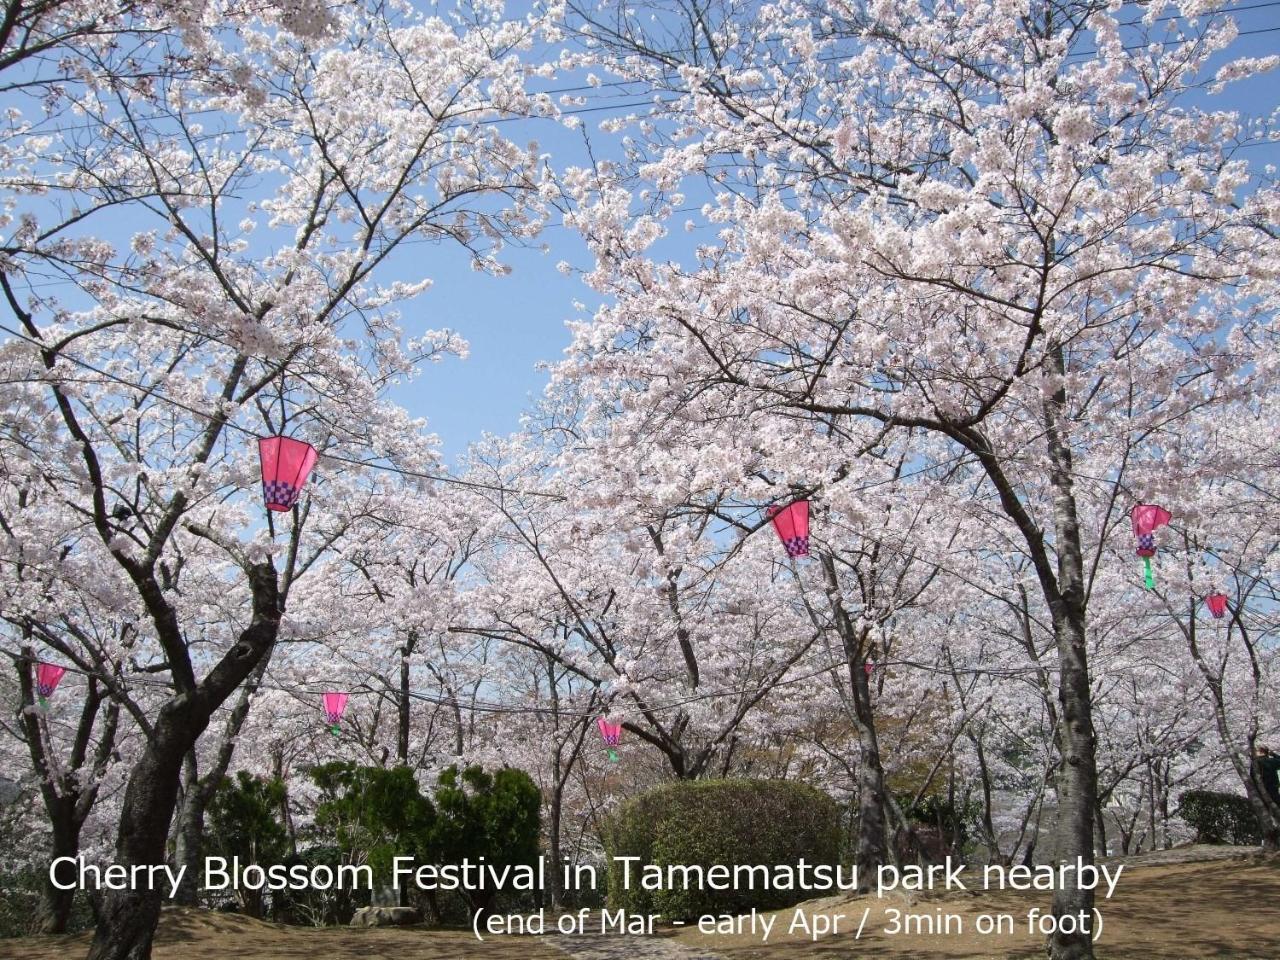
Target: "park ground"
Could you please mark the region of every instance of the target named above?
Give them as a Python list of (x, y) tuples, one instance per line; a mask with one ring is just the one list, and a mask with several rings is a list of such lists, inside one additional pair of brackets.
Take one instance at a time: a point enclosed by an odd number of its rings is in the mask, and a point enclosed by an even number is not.
[[(859, 941), (848, 934), (811, 942), (797, 934), (789, 937), (783, 928), (794, 919), (794, 908), (782, 911), (768, 944), (752, 936), (700, 935), (696, 929), (665, 930), (652, 937), (497, 937), (480, 944), (468, 932), (419, 929), (309, 928), (288, 927), (232, 915), (182, 909), (164, 911), (153, 960), (417, 960), (567, 960), (785, 960), (833, 960), (861, 955), (903, 960), (1021, 960), (1044, 956), (1040, 937), (1025, 932), (1025, 916), (1030, 909), (1048, 905), (1045, 893), (972, 893), (814, 901), (803, 907), (807, 915), (843, 913), (860, 919), (870, 909)], [(1195, 960), (1199, 958), (1280, 959), (1280, 857), (1265, 857), (1243, 849), (1195, 847), (1129, 859), (1114, 899), (1100, 902), (1105, 927), (1097, 950), (1098, 960)], [(83, 954), (89, 938), (85, 935), (0, 941), (0, 956), (10, 960), (70, 960)], [(894, 911), (923, 916), (958, 915), (964, 932), (942, 936), (892, 936), (885, 933)], [(973, 932), (974, 920), (981, 914), (1003, 913), (1024, 919), (1015, 935), (982, 936)]]

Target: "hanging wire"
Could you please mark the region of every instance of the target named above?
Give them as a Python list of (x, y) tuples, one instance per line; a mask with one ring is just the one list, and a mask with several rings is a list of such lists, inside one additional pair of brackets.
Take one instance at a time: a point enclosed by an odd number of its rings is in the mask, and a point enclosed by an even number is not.
[[(392, 473), (408, 477), (503, 493), (541, 497), (561, 501), (567, 499), (563, 495), (542, 491), (530, 490), (466, 480), (446, 475), (416, 471), (371, 461), (357, 459), (326, 452), (322, 454), (325, 459), (363, 468)], [(215, 419), (214, 415), (172, 398), (155, 388), (144, 386), (103, 370), (70, 354), (58, 353), (58, 357), (95, 374), (198, 417), (211, 421)], [(18, 339), (46, 350), (48, 345), (0, 322), (0, 330)], [(259, 434), (228, 419), (224, 424), (225, 429), (256, 439), (263, 439)], [(31, 383), (42, 383), (46, 381), (32, 379)]]
[[(401, 476), (427, 480), (498, 493), (531, 496), (562, 502), (568, 499), (565, 495), (461, 479), (445, 475), (422, 472), (326, 453), (324, 458), (358, 467), (392, 473)], [(88, 371), (191, 414), (211, 421), (214, 415), (178, 401), (154, 388), (143, 386), (101, 369), (70, 354), (57, 355)], [(858, 493), (900, 482), (953, 464), (971, 455), (968, 451), (960, 451), (942, 461), (925, 465), (896, 477), (888, 477), (862, 483), (851, 492)], [(47, 345), (0, 322), (0, 330), (34, 346), (46, 349)], [(1254, 576), (1243, 567), (1233, 563), (1215, 552), (1209, 551), (1227, 568), (1242, 576)], [(224, 425), (228, 429), (255, 439), (262, 439), (256, 432), (227, 420)], [(1112, 485), (1113, 481), (1073, 470), (1071, 474), (1073, 478)], [(960, 576), (955, 570), (930, 561), (926, 564), (954, 576)], [(887, 542), (857, 531), (851, 531), (856, 537), (875, 543)], [(742, 508), (760, 513), (763, 527), (763, 508), (744, 504)], [(1268, 585), (1280, 590), (1280, 585), (1264, 579)], [(1170, 529), (1176, 532), (1182, 529), (1177, 524), (1170, 524)], [(842, 490), (847, 496), (850, 491)]]
[[(533, 96), (552, 96), (573, 93), (586, 93), (605, 88), (626, 88), (652, 84), (651, 78), (603, 80), (596, 84), (580, 84), (527, 91)], [(1164, 15), (1154, 19), (1154, 23), (1172, 22), (1181, 19), (1204, 19), (1272, 8), (1280, 5), (1280, 0), (1265, 0), (1265, 2), (1234, 6), (1226, 6), (1191, 15), (1181, 13)], [(480, 126), (529, 120), (554, 120), (559, 117), (599, 111), (606, 108), (596, 107), (564, 110), (552, 115), (524, 115), (508, 117), (486, 118), (470, 122), (476, 126)], [(46, 120), (42, 119), (32, 124), (24, 133), (39, 134), (100, 128), (101, 123), (86, 123), (56, 126), (49, 129), (41, 129)], [(1192, 42), (1199, 38), (1187, 38), (1175, 38), (1150, 44), (1136, 44), (1122, 48), (1127, 52), (1154, 47), (1176, 46)], [(196, 117), (226, 113), (218, 107), (188, 112), (185, 116)], [(849, 56), (841, 54), (829, 54), (816, 58), (820, 62), (829, 63), (846, 61)], [(1237, 37), (1270, 33), (1280, 28), (1270, 27), (1238, 32)], [(781, 68), (800, 66), (806, 61), (797, 59), (769, 64)], [(612, 105), (613, 110), (653, 104), (652, 99), (631, 104)], [(1144, 23), (1143, 18), (1118, 22), (1119, 27), (1134, 27)], [(1095, 51), (1074, 51), (1068, 56), (1093, 56)], [(569, 23), (558, 23), (559, 28), (577, 33)], [(747, 93), (770, 92), (769, 87)]]
[[(601, 711), (582, 711), (541, 706), (517, 706), (489, 700), (464, 700), (459, 697), (447, 697), (410, 690), (408, 696), (416, 701), (477, 713), (523, 715), (544, 715), (579, 718), (595, 718)], [(1036, 672), (1056, 672), (1057, 668), (1050, 666), (1006, 667), (943, 667), (905, 659), (876, 659), (876, 669), (900, 666), (937, 674), (958, 674), (1012, 678)], [(697, 694), (643, 706), (646, 712), (663, 713), (682, 709), (690, 704), (706, 701), (755, 695), (760, 691), (758, 686)], [(317, 697), (336, 688), (334, 684), (324, 685), (310, 681), (293, 686), (264, 680), (254, 685), (255, 689), (276, 691), (298, 697)], [(793, 677), (783, 679), (770, 685), (771, 690), (809, 681), (849, 665), (849, 661), (844, 659)], [(366, 687), (367, 680), (343, 691), (355, 696), (399, 696), (401, 691), (390, 686), (380, 689)], [(172, 690), (172, 685), (164, 681), (130, 674), (125, 680), (129, 686)], [(66, 672), (102, 680), (104, 674), (67, 664)], [(4, 654), (15, 660), (32, 658), (9, 649), (1, 649)], [(632, 696), (624, 690), (604, 702), (606, 708), (618, 698)]]

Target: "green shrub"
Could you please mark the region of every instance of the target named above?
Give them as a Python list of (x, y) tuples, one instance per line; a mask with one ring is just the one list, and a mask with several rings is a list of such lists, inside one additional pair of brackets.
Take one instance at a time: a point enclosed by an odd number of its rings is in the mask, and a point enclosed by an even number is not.
[(407, 767), (362, 767), (350, 762), (333, 762), (310, 769), (310, 777), (322, 791), (315, 817), (315, 834), (333, 843), (342, 850), (348, 863), (368, 864), (379, 882), (390, 882), (394, 856), (424, 857), (428, 854), (436, 813), (431, 801), (421, 792), (413, 771)]
[[(221, 782), (208, 807), (205, 854), (230, 860), (237, 856), (245, 864), (271, 865), (280, 862), (289, 852), (289, 836), (278, 816), (286, 801), (286, 787), (282, 780), (258, 778), (243, 770), (234, 777), (226, 777)], [(253, 917), (261, 916), (264, 898), (263, 891), (245, 888), (236, 890), (234, 895), (240, 910)]]
[(208, 808), (206, 846), (209, 854), (229, 858), (237, 855), (246, 863), (268, 864), (278, 862), (289, 852), (289, 836), (278, 816), (285, 802), (286, 791), (284, 783), (278, 778), (268, 780), (256, 777), (245, 771), (239, 771), (235, 777), (225, 778), (220, 784)]
[(1234, 794), (1202, 790), (1191, 790), (1180, 795), (1178, 815), (1195, 830), (1195, 842), (1213, 844), (1254, 845), (1261, 843), (1261, 834), (1256, 814), (1246, 797)]
[[(477, 766), (444, 769), (430, 798), (422, 792), (410, 768), (363, 767), (347, 762), (335, 762), (311, 768), (310, 775), (322, 792), (308, 840), (327, 851), (325, 862), (369, 864), (378, 883), (390, 882), (394, 856), (412, 857), (422, 864), (456, 864), (466, 859), (501, 871), (504, 866), (537, 865), (539, 854), (541, 794), (525, 772), (507, 767), (490, 773)], [(461, 890), (462, 908), (425, 890), (422, 897), (435, 919), (457, 919), (469, 923), (473, 912), (491, 910), (500, 896), (510, 900), (510, 890), (485, 888)], [(331, 922), (330, 917), (346, 917), (356, 902), (353, 896), (343, 900), (309, 902), (296, 897), (289, 907), (292, 913)]]
[[(432, 837), (432, 851), (436, 860), (442, 863), (457, 863), (465, 858), (478, 863), (482, 858), (486, 865), (500, 871), (507, 866), (536, 866), (539, 854), (541, 793), (528, 774), (518, 769), (502, 768), (492, 774), (472, 765), (460, 772), (453, 766), (441, 772), (434, 795), (437, 817)], [(502, 891), (487, 888), (461, 891), (471, 911), (489, 911)]]
[(838, 862), (840, 838), (840, 810), (831, 798), (808, 785), (787, 781), (722, 780), (674, 783), (656, 788), (627, 802), (606, 827), (604, 840), (609, 861), (608, 877), (610, 906), (631, 911), (661, 913), (665, 918), (688, 919), (707, 913), (776, 909), (790, 905), (821, 891), (741, 889), (732, 890), (668, 889), (649, 891), (637, 888), (637, 864), (632, 864), (631, 889), (623, 889), (623, 872), (615, 857), (640, 857), (639, 864), (716, 866), (797, 864), (801, 857), (810, 864)]
[[(272, 896), (270, 918), (278, 922), (316, 927), (348, 924), (357, 909), (371, 905), (371, 891), (364, 889), (340, 889), (336, 886), (330, 889), (312, 888), (278, 891)], [(283, 862), (287, 868), (300, 864), (308, 869), (323, 865), (335, 871), (348, 860), (341, 849), (333, 845), (313, 845), (286, 858)]]

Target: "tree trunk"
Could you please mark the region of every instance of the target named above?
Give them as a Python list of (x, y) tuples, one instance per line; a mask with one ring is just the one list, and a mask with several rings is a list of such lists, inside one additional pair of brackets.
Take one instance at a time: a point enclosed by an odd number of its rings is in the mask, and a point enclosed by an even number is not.
[(403, 656), (401, 661), (400, 670), (400, 688), (397, 703), (397, 758), (401, 766), (408, 766), (408, 761), (410, 730), (410, 706), (409, 697), (410, 665), (407, 656)]
[(397, 701), (397, 757), (401, 766), (408, 766), (408, 760), (411, 722), (410, 659), (416, 647), (419, 635), (416, 630), (411, 630), (401, 648), (401, 655), (399, 681), (399, 689)]
[(187, 751), (183, 764), (183, 786), (178, 812), (175, 835), (174, 860), (176, 867), (185, 869), (175, 902), (186, 907), (198, 905), (199, 883), (203, 868), (202, 861), (205, 814), (208, 799), (199, 778), (195, 750)]
[[(43, 883), (39, 919), (39, 931), (45, 934), (62, 934), (67, 932), (74, 901), (75, 889), (60, 889), (53, 884), (53, 878), (46, 873)], [(73, 803), (66, 798), (61, 798), (61, 802), (48, 811), (52, 835), (50, 862), (61, 857), (75, 857), (79, 852), (80, 824), (76, 822)], [(58, 881), (64, 885), (77, 879), (76, 870), (73, 865), (62, 865), (56, 872)]]
[[(1081, 617), (1069, 616), (1055, 624), (1061, 673), (1059, 695), (1061, 718), (1057, 732), (1060, 761), (1054, 780), (1057, 793), (1058, 811), (1055, 833), (1055, 854), (1057, 859), (1072, 864), (1093, 865), (1094, 824), (1097, 790), (1095, 759), (1095, 737), (1091, 713), (1091, 693), (1087, 670), (1084, 625)], [(1081, 888), (1076, 873), (1071, 871), (1065, 884), (1056, 890), (1053, 899), (1054, 916), (1058, 918), (1085, 913), (1089, 915), (1089, 930), (1093, 928), (1094, 891)], [(1065, 933), (1057, 932), (1050, 937), (1049, 949), (1052, 960), (1085, 960), (1093, 956), (1091, 936), (1085, 932)]]
[(1094, 849), (1096, 857), (1106, 857), (1108, 852), (1108, 842), (1105, 823), (1103, 801), (1099, 798), (1095, 801), (1094, 822)]
[[(1050, 471), (1057, 569), (1054, 577), (1042, 552), (1036, 566), (1051, 614), (1060, 672), (1058, 694), (1060, 717), (1056, 732), (1060, 763), (1054, 780), (1059, 804), (1055, 833), (1055, 856), (1071, 864), (1093, 865), (1095, 813), (1098, 804), (1095, 733), (1092, 718), (1092, 698), (1087, 664), (1086, 593), (1083, 551), (1073, 487), (1074, 465), (1067, 433), (1064, 350), (1059, 343), (1046, 350), (1046, 371), (1057, 380), (1043, 406)], [(1088, 928), (1074, 932), (1055, 931), (1047, 940), (1051, 960), (1088, 960), (1092, 957), (1093, 891), (1081, 888), (1076, 870), (1067, 874), (1067, 882), (1054, 891), (1053, 912), (1056, 919), (1087, 914)]]
[(859, 810), (858, 834), (855, 855), (861, 889), (865, 884), (868, 890), (880, 866), (888, 862), (888, 852), (886, 838), (886, 811), (887, 791), (880, 755), (873, 711), (871, 707), (869, 684), (861, 661), (850, 658), (849, 667), (851, 685), (854, 691), (853, 701), (859, 754), (858, 778)]
[(850, 699), (846, 705), (857, 736), (859, 759), (856, 782), (859, 810), (858, 834), (855, 845), (855, 862), (858, 868), (860, 892), (869, 889), (880, 866), (889, 862), (889, 848), (886, 834), (888, 798), (878, 744), (870, 681), (864, 666), (868, 647), (868, 628), (855, 625), (843, 603), (834, 561), (830, 554), (823, 554), (820, 558), (835, 630), (841, 641), (850, 685)]
[(562, 783), (558, 781), (559, 770), (552, 771), (558, 778), (552, 793), (549, 814), (549, 827), (550, 867), (548, 872), (550, 905), (554, 912), (563, 906), (564, 901), (561, 879), (563, 867), (561, 832), (563, 789)]
[(1148, 761), (1147, 765), (1148, 779), (1148, 798), (1150, 845), (1152, 850), (1158, 849), (1157, 842), (1157, 809), (1158, 805), (1157, 784), (1157, 764)]
[(1010, 865), (1000, 850), (998, 835), (994, 826), (993, 809), (993, 794), (989, 767), (985, 755), (985, 749), (981, 737), (971, 732), (967, 735), (974, 748), (979, 770), (983, 800), (980, 824), (988, 854), (988, 863), (993, 864)]
[[(208, 714), (194, 708), (191, 696), (178, 696), (164, 705), (154, 729), (154, 737), (143, 746), (142, 754), (131, 771), (123, 800), (117, 837), (115, 863), (126, 868), (164, 864), (168, 829), (176, 804), (183, 757), (208, 724)], [(149, 887), (144, 883), (135, 888), (109, 891), (103, 899), (100, 918), (87, 960), (148, 960), (160, 910), (162, 889)]]
[(1169, 829), (1170, 812), (1169, 807), (1169, 797), (1171, 787), (1168, 764), (1162, 768), (1160, 781), (1161, 785), (1159, 806), (1160, 818), (1160, 849), (1168, 850), (1173, 846)]
[(254, 696), (270, 662), (271, 651), (267, 650), (244, 684), (227, 720), (210, 770), (202, 778), (199, 774), (198, 754), (194, 746), (184, 755), (182, 782), (175, 839), (174, 859), (177, 866), (186, 867), (176, 899), (180, 905), (195, 906), (198, 902), (199, 882), (203, 869), (205, 818), (206, 811), (230, 767), (238, 737), (247, 719)]
[[(213, 666), (203, 680), (196, 684), (175, 610), (169, 605), (151, 575), (136, 572), (135, 579), (167, 654), (182, 667), (174, 672), (178, 693), (163, 704), (127, 781), (117, 834), (114, 862), (126, 868), (160, 866), (166, 864), (166, 843), (177, 800), (184, 759), (209, 724), (212, 714), (255, 671), (276, 641), (284, 603), (274, 565), (269, 560), (246, 567), (252, 598), (252, 619), (230, 650)], [(143, 883), (136, 888), (109, 891), (103, 899), (88, 960), (150, 960), (151, 946), (160, 911), (164, 883), (161, 879), (154, 888)]]

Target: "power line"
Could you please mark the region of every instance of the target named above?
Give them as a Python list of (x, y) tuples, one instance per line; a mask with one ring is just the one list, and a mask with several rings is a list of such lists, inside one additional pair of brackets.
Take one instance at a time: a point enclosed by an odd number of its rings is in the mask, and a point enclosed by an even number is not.
[[(541, 497), (561, 502), (568, 500), (564, 495), (484, 483), (405, 469), (326, 453), (325, 458), (358, 467), (394, 473), (402, 476), (423, 479), (493, 492)], [(160, 392), (107, 372), (70, 354), (58, 355), (85, 369), (196, 416), (212, 420), (213, 415), (178, 401)], [(961, 450), (944, 459), (901, 474), (862, 483), (853, 490), (858, 494), (878, 487), (896, 484), (955, 464), (972, 455), (966, 450)], [(44, 343), (0, 323), (0, 330), (38, 347), (46, 347)], [(1238, 576), (1252, 576), (1240, 567), (1211, 549), (1206, 550)], [(944, 565), (921, 559), (919, 562), (967, 582), (965, 577)], [(258, 434), (231, 421), (225, 421), (224, 427), (255, 439), (262, 439)], [(1071, 475), (1077, 479), (1093, 481), (1110, 485), (1111, 481), (1073, 470)], [(854, 531), (849, 532), (865, 541), (893, 546), (891, 542)], [(759, 512), (760, 506), (744, 504), (739, 508)], [(1258, 581), (1270, 585), (1270, 581), (1258, 577)]]
[[(354, 466), (398, 474), (402, 476), (497, 492), (541, 497), (562, 501), (566, 499), (563, 495), (546, 492), (515, 488), (418, 471), (347, 457), (333, 453), (325, 452), (320, 455), (326, 459)], [(102, 377), (115, 382), (198, 417), (211, 421), (215, 419), (214, 415), (176, 400), (154, 388), (141, 385), (101, 369), (70, 354), (59, 353), (57, 356)], [(44, 349), (49, 346), (0, 322), (0, 330), (18, 339)], [(264, 439), (253, 431), (227, 419), (222, 425), (227, 429), (238, 432), (255, 439)]]
[[(597, 112), (603, 109), (623, 109), (648, 105), (660, 105), (677, 102), (685, 96), (696, 92), (692, 90), (681, 90), (678, 97), (668, 100), (661, 100), (656, 97), (633, 103), (564, 110), (552, 116), (508, 117), (480, 120), (477, 124), (511, 123), (524, 119), (555, 119), (560, 116), (572, 116), (581, 113)], [(653, 83), (653, 78), (638, 77), (633, 79), (602, 82), (598, 85), (587, 85), (540, 92), (545, 94), (589, 91), (601, 87), (635, 87)], [(1154, 47), (1166, 49), (1197, 41), (1200, 37), (1179, 37), (1150, 43), (1135, 43), (1122, 46), (1123, 52), (1134, 52)], [(1265, 34), (1280, 31), (1280, 26), (1238, 31), (1236, 38)], [(849, 59), (848, 54), (830, 54), (814, 58), (819, 63), (840, 63)], [(738, 92), (738, 96), (777, 92), (776, 86), (767, 86)], [(1065, 59), (1097, 56), (1099, 49), (1067, 52)], [(1280, 6), (1280, 0), (1270, 0), (1268, 2), (1238, 9), (1240, 11)], [(803, 65), (804, 60), (792, 60), (767, 65), (773, 67), (784, 68)], [(1237, 9), (1210, 11), (1203, 16), (1234, 13)], [(1178, 19), (1178, 16), (1159, 18), (1156, 22)], [(1131, 26), (1142, 21), (1134, 21), (1121, 26)]]
[[(627, 692), (611, 695), (605, 702), (605, 710), (585, 711), (538, 706), (516, 706), (495, 701), (440, 696), (409, 690), (408, 695), (412, 700), (477, 713), (523, 715), (545, 715), (576, 718), (588, 718), (611, 712), (607, 708), (619, 697), (634, 696)], [(905, 659), (872, 660), (876, 670), (898, 665), (935, 673), (974, 675), (1011, 678), (1034, 672), (1054, 672), (1056, 668), (1048, 666), (1008, 667), (941, 667)], [(635, 707), (639, 713), (665, 713), (704, 701), (756, 695), (760, 692), (760, 686), (697, 694)], [(308, 696), (319, 697), (326, 692), (338, 692), (336, 685), (319, 686), (309, 683), (289, 686), (264, 680), (252, 685), (254, 689), (285, 693), (297, 697)], [(767, 685), (769, 691), (808, 681), (848, 666), (850, 661), (844, 659), (794, 677), (786, 678)], [(358, 686), (341, 691), (355, 697), (397, 697), (402, 692), (391, 687), (362, 689)], [(132, 674), (127, 680), (128, 685), (173, 690), (172, 684)], [(119, 678), (65, 664), (66, 672), (91, 678), (115, 681)], [(6, 648), (3, 653), (15, 661), (31, 658)], [(599, 687), (592, 687), (593, 693), (599, 694)]]
[[(654, 96), (631, 103), (586, 106), (557, 111), (552, 114), (526, 114), (478, 119), (470, 122), (471, 127), (512, 123), (530, 120), (557, 120), (561, 117), (583, 115), (609, 110), (621, 110), (639, 107), (674, 103), (692, 91), (681, 91), (679, 97), (667, 100)], [(606, 87), (615, 88), (643, 86), (653, 82), (652, 78), (637, 78), (624, 80), (602, 81), (598, 84), (589, 84), (529, 91), (531, 96), (548, 96), (579, 92), (587, 92)], [(1143, 44), (1124, 45), (1121, 49), (1130, 52), (1156, 47), (1164, 49), (1197, 41), (1197, 37), (1183, 37)], [(88, 123), (58, 126), (42, 131), (40, 122), (23, 131), (22, 134), (47, 134), (98, 128), (102, 123)], [(1280, 6), (1280, 0), (1266, 2), (1237, 8), (1224, 8), (1198, 15), (1202, 17), (1221, 15)], [(1280, 26), (1239, 31), (1237, 37), (1260, 35), (1280, 31)], [(839, 63), (849, 58), (845, 54), (816, 57), (819, 63)], [(226, 113), (221, 108), (210, 108), (184, 114), (193, 117)], [(1095, 50), (1069, 52), (1066, 58), (1095, 56), (1099, 51)], [(777, 87), (763, 87), (743, 93), (750, 94), (776, 92)], [(771, 64), (783, 68), (801, 65), (804, 61), (797, 60)], [(1154, 22), (1163, 22), (1184, 18), (1182, 14), (1160, 17)], [(1143, 21), (1122, 22), (1121, 26), (1133, 26)]]

